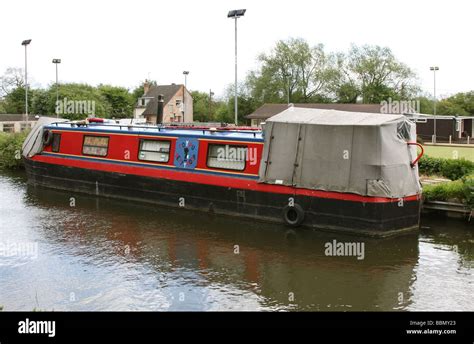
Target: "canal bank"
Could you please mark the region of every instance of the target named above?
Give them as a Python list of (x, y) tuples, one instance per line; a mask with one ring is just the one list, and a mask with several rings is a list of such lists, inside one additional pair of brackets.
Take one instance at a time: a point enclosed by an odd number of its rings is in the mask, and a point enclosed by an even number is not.
[[(472, 298), (473, 284), (474, 238), (469, 225), (440, 218), (423, 219), (420, 233), (388, 239), (359, 238), (304, 230), (289, 231), (286, 227), (204, 215), (78, 195), (27, 186), (23, 172), (0, 174), (0, 208), (2, 212), (0, 234), (2, 243), (30, 244), (37, 248), (36, 254), (3, 254), (0, 258), (0, 304), (7, 310), (156, 310), (468, 310), (474, 310)], [(340, 243), (353, 242), (365, 245), (364, 259), (353, 256), (326, 255), (327, 243)]]

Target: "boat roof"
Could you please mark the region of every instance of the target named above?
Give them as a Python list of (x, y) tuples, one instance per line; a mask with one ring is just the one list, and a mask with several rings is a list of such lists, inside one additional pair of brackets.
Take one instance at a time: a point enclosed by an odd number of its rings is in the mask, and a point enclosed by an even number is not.
[(82, 124), (75, 122), (59, 122), (50, 124), (45, 128), (53, 130), (58, 129), (72, 131), (118, 134), (129, 134), (153, 136), (186, 137), (206, 138), (213, 139), (262, 142), (263, 138), (261, 129), (239, 127), (235, 128), (229, 127), (219, 127), (215, 128), (207, 127), (162, 126), (150, 125), (132, 125), (120, 124), (94, 123)]
[(402, 115), (386, 114), (379, 114), (359, 112), (353, 112), (330, 110), (307, 108), (300, 108), (292, 107), (276, 115), (269, 118), (266, 122), (294, 123), (316, 125), (341, 126), (378, 126), (389, 123), (404, 121), (406, 116)]

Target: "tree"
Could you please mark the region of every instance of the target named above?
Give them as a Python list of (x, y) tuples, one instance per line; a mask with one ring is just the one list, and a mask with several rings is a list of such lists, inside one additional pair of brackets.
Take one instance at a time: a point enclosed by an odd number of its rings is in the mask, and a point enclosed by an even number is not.
[[(5, 96), (4, 101), (4, 106), (6, 113), (15, 114), (25, 114), (25, 87), (18, 87), (9, 91), (9, 93)], [(34, 95), (35, 91), (33, 90), (29, 90), (28, 104), (31, 109), (32, 99)]]
[[(37, 89), (39, 90), (35, 90), (34, 95), (32, 98), (32, 102), (31, 111), (33, 114), (44, 115), (53, 115), (54, 105), (52, 101), (50, 93), (46, 90), (42, 89)], [(54, 100), (56, 100), (55, 96), (54, 94)]]
[[(19, 68), (7, 68), (4, 74), (0, 78), (0, 94), (1, 102), (0, 111), (3, 113), (10, 113), (19, 114), (25, 112), (25, 87), (23, 74), (23, 70)], [(29, 97), (28, 105), (31, 106), (31, 97)], [(31, 96), (31, 89), (29, 94)]]
[[(247, 84), (243, 83), (238, 85), (238, 95), (237, 99), (238, 105), (238, 124), (245, 124), (247, 120), (245, 116), (255, 111), (256, 108), (262, 104), (250, 95), (251, 90), (248, 89)], [(235, 123), (235, 106), (234, 108), (235, 101), (234, 84), (227, 87), (225, 93), (224, 98), (218, 105), (216, 112), (216, 119), (220, 122), (231, 123)]]
[(442, 115), (453, 116), (457, 115), (461, 116), (465, 116), (469, 115), (469, 111), (468, 113), (461, 105), (454, 102), (448, 98), (449, 99), (444, 99), (437, 102), (437, 115)]
[(444, 115), (453, 115), (468, 116), (466, 115), (474, 116), (474, 91), (469, 91), (471, 92), (459, 93), (442, 100), (438, 102), (437, 107), (437, 114)]
[(346, 54), (342, 53), (338, 53), (335, 58), (336, 60), (336, 67), (333, 71), (333, 76), (328, 87), (328, 89), (334, 100), (339, 103), (357, 103), (357, 102), (361, 95), (361, 90), (358, 84), (356, 75), (352, 72)]
[(425, 95), (421, 95), (423, 96), (419, 96), (416, 100), (418, 101), (420, 105), (420, 110), (419, 108), (420, 113), (425, 114), (433, 114), (434, 110), (433, 99)]
[(213, 98), (210, 105), (210, 97), (209, 93), (197, 91), (193, 91), (191, 92), (193, 99), (193, 115), (194, 121), (207, 122), (212, 122), (216, 120), (216, 110), (220, 104), (219, 104)]
[(107, 103), (107, 111), (106, 116), (112, 118), (123, 118), (132, 117), (133, 109), (134, 104), (135, 106), (136, 101), (133, 94), (129, 93), (128, 89), (122, 87), (118, 87), (107, 85), (99, 85), (98, 90), (101, 95)]
[(418, 93), (419, 89), (415, 82), (415, 74), (408, 66), (398, 61), (389, 48), (385, 47), (365, 45), (360, 47), (353, 45), (346, 56), (340, 55), (339, 65), (342, 70), (340, 76), (342, 75), (344, 81), (340, 84), (353, 91), (357, 89), (363, 103), (379, 103), (390, 98), (395, 99), (409, 99), (414, 97)]
[(0, 77), (0, 97), (4, 97), (11, 93), (14, 90), (18, 88), (24, 88), (25, 85), (24, 80), (24, 76), (23, 69), (19, 68), (7, 68), (7, 69), (3, 76)]
[(311, 48), (305, 40), (292, 38), (286, 41), (279, 41), (269, 55), (264, 53), (257, 57), (261, 67), (256, 71), (250, 72), (247, 78), (247, 84), (251, 91), (251, 96), (257, 99), (260, 103), (271, 102), (279, 103), (286, 102), (297, 102), (328, 101), (326, 94), (330, 79), (335, 76), (334, 69), (334, 56), (326, 54), (322, 43)]

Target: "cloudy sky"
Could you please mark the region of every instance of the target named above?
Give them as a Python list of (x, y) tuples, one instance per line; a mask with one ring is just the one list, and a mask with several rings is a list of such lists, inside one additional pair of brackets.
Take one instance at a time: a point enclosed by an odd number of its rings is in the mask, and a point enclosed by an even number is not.
[(28, 49), (28, 67), (33, 86), (45, 86), (55, 81), (55, 71), (51, 58), (61, 58), (60, 80), (64, 82), (106, 83), (132, 88), (145, 78), (155, 79), (161, 84), (185, 82), (181, 71), (189, 69), (188, 88), (207, 92), (210, 88), (219, 96), (234, 79), (234, 23), (226, 17), (229, 9), (246, 8), (248, 13), (238, 22), (239, 38), (239, 79), (243, 80), (247, 71), (255, 68), (257, 55), (270, 49), (277, 40), (298, 37), (306, 39), (310, 44), (323, 43), (328, 51), (346, 51), (352, 44), (376, 44), (390, 47), (397, 57), (415, 70), (424, 91), (432, 92), (433, 78), (429, 65), (438, 65), (437, 84), (438, 94), (445, 95), (474, 89), (474, 53), (472, 16), (474, 12), (474, 0), (447, 0), (441, 1), (401, 0), (397, 1), (363, 0), (332, 0), (322, 1), (310, 0), (274, 1), (220, 0), (187, 0), (171, 1), (149, 0), (108, 1), (96, 0), (65, 1), (43, 0), (1, 0), (0, 5), (1, 20), (0, 49), (0, 75), (9, 67), (24, 67), (24, 51), (20, 41), (31, 38), (32, 42)]

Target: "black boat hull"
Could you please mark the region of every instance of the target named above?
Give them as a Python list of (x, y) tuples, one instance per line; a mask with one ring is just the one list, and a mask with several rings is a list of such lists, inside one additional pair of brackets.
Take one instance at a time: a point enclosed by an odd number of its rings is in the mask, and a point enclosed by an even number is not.
[(73, 196), (78, 193), (157, 204), (163, 206), (175, 207), (211, 213), (250, 218), (259, 221), (268, 221), (285, 224), (283, 213), (285, 208), (292, 201), (304, 211), (304, 220), (300, 226), (326, 231), (333, 231), (380, 237), (391, 236), (413, 231), (419, 229), (420, 199), (398, 202), (362, 202), (298, 195), (282, 194), (187, 182), (161, 178), (156, 178), (53, 164), (25, 159), (25, 167), (30, 184), (68, 191)]

